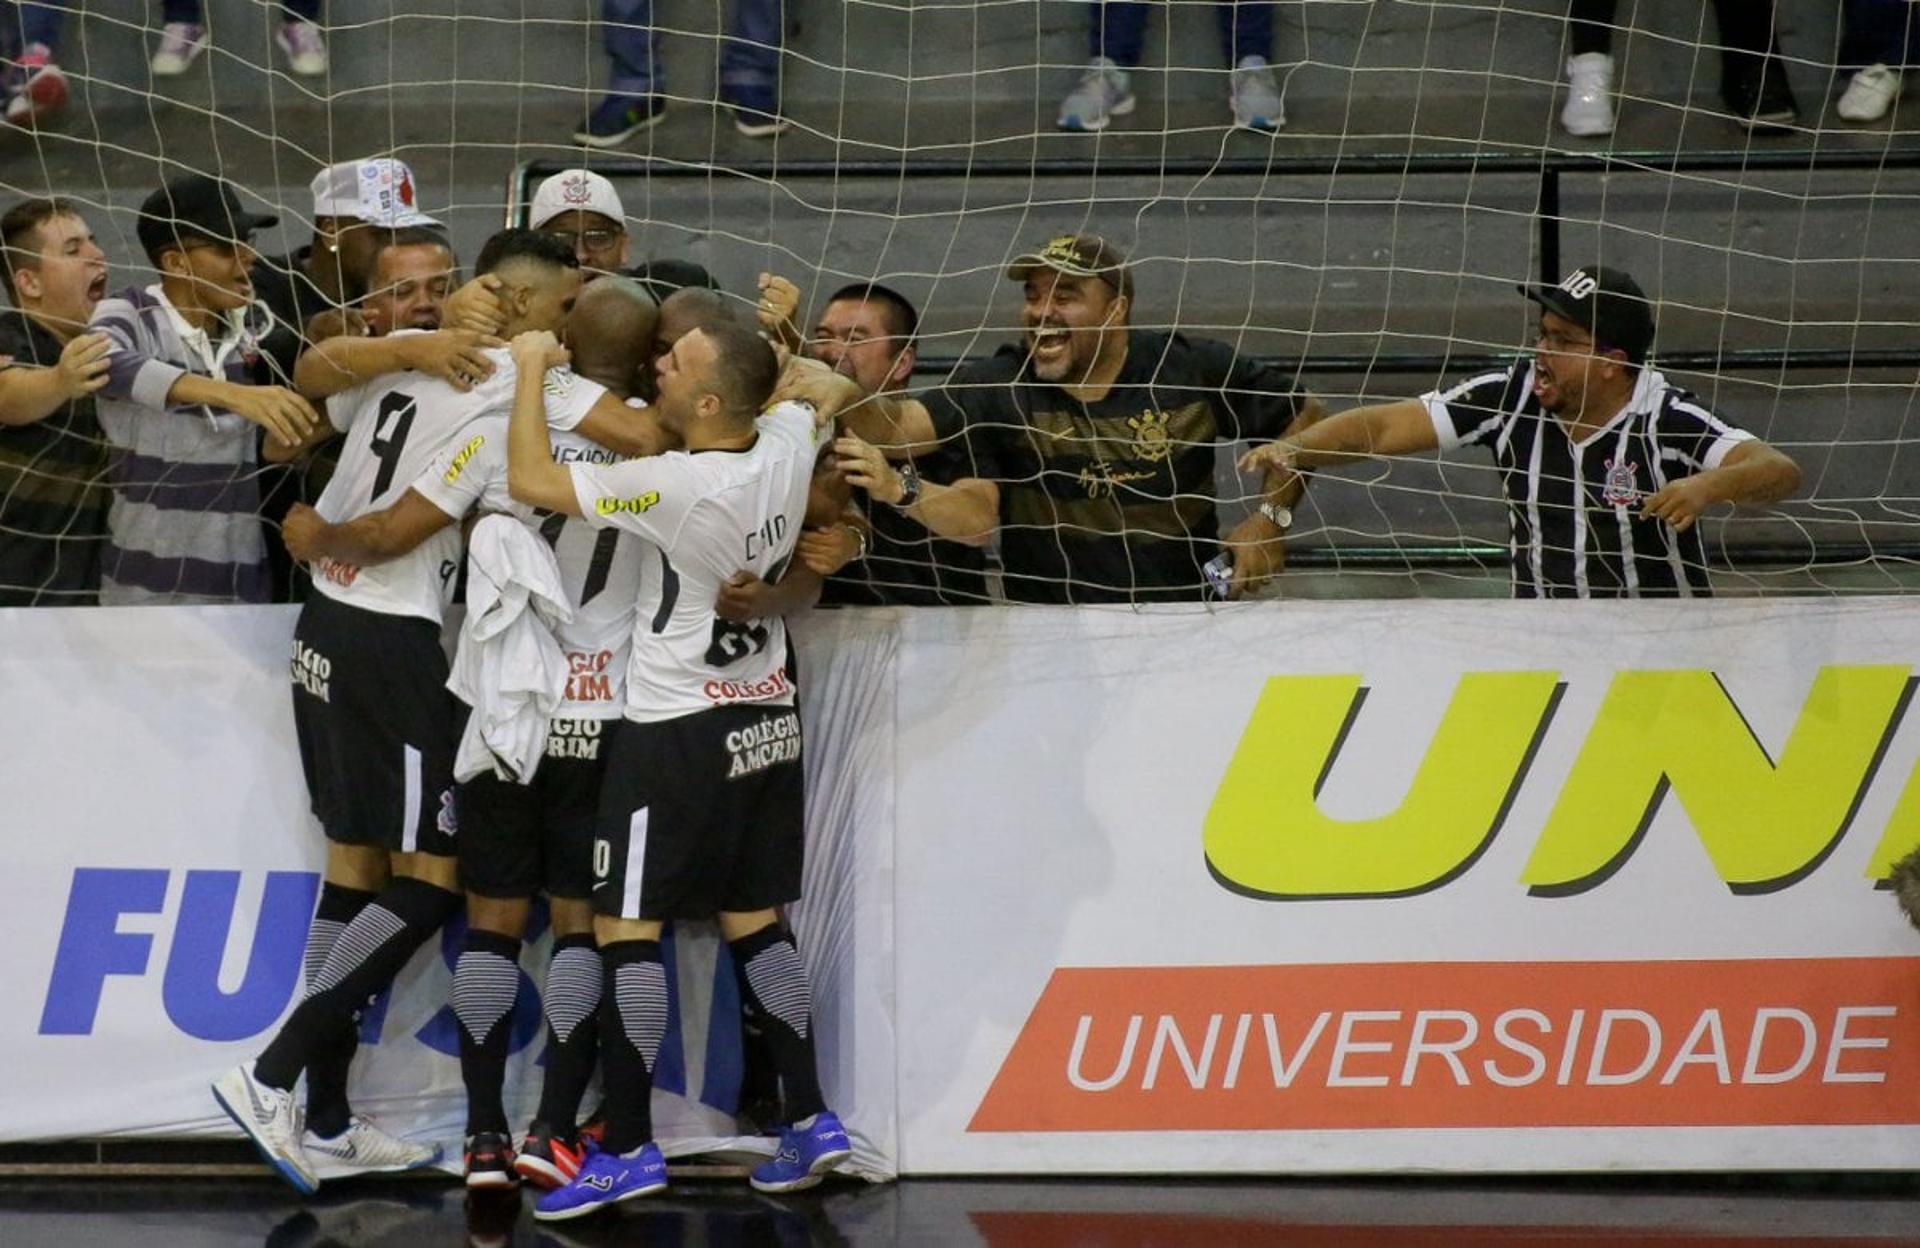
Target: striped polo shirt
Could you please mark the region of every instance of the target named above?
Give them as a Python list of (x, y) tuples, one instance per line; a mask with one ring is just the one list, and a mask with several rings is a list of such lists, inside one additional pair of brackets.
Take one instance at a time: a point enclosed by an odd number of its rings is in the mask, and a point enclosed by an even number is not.
[(261, 301), (221, 321), (218, 338), (190, 326), (157, 285), (127, 290), (98, 304), (90, 326), (112, 339), (108, 381), (96, 397), (100, 425), (119, 452), (110, 477), (114, 492), (100, 594), (103, 604), (268, 601), (271, 588), (262, 524), (258, 428), (235, 413), (204, 406), (169, 403), (167, 395), (180, 376), (189, 372), (240, 384), (258, 384), (267, 368), (260, 346), (277, 322)]

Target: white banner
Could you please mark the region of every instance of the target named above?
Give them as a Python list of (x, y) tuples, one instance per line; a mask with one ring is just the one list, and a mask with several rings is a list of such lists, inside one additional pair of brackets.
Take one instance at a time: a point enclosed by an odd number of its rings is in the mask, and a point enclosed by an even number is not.
[[(287, 670), (294, 611), (287, 608), (0, 610), (0, 745), (8, 794), (0, 824), (16, 886), (0, 988), (16, 1005), (0, 1024), (0, 1140), (232, 1132), (206, 1089), (213, 1076), (260, 1049), (297, 998), (300, 956), (324, 858), (295, 753)], [(848, 1118), (863, 1171), (894, 1172), (890, 853), (886, 783), (862, 791), (818, 782), (809, 827), (808, 903), (794, 911), (820, 995), (818, 1032), (824, 1086)], [(370, 1010), (351, 1084), (355, 1106), (406, 1137), (441, 1144), (457, 1165), (464, 1113), (455, 1028), (446, 1003), (459, 928), (417, 954), (392, 993)], [(655, 1123), (670, 1154), (707, 1149), (735, 1132), (727, 1106), (738, 1081), (737, 1021), (716, 1010), (709, 1033), (704, 1008), (732, 993), (714, 932), (694, 925), (675, 933), (672, 959), (678, 1006), (660, 1064)], [(875, 693), (890, 688), (892, 629), (847, 620), (838, 644), (802, 649), (809, 685), (809, 771), (883, 779), (891, 761), (889, 708)], [(509, 1110), (524, 1123), (538, 1099), (539, 993), (549, 942), (537, 931), (525, 950), (509, 1077)], [(837, 938), (840, 930), (870, 935), (866, 943)]]
[(1834, 602), (1258, 604), (1215, 612), (1034, 609), (902, 616), (897, 841), (901, 1169), (923, 1172), (1225, 1172), (1909, 1167), (1920, 1148), (1920, 940), (1874, 882), (1894, 854), (1920, 841), (1920, 728), (1907, 713), (1920, 610), (1911, 599)]

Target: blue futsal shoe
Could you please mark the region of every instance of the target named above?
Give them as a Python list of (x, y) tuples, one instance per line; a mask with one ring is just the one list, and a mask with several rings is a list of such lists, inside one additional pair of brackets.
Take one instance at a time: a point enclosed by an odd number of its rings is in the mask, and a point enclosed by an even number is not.
[(650, 1141), (631, 1157), (604, 1151), (588, 1139), (588, 1154), (575, 1178), (565, 1186), (550, 1192), (540, 1199), (534, 1210), (534, 1218), (544, 1221), (565, 1220), (589, 1215), (602, 1208), (661, 1192), (668, 1184), (665, 1160), (657, 1146)]
[(852, 1155), (851, 1143), (837, 1115), (825, 1110), (787, 1129), (782, 1135), (777, 1156), (753, 1168), (749, 1181), (755, 1190), (768, 1193), (783, 1193), (807, 1189), (819, 1183), (823, 1175)]

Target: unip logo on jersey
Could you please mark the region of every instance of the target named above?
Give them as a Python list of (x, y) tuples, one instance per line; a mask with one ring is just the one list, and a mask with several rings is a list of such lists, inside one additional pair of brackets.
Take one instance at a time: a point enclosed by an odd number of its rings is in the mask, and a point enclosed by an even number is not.
[(1606, 470), (1602, 493), (1602, 501), (1609, 506), (1620, 507), (1631, 505), (1639, 499), (1640, 495), (1637, 485), (1635, 464), (1629, 461), (1608, 459), (1605, 463)]
[(1565, 277), (1559, 285), (1560, 289), (1576, 300), (1585, 300), (1598, 289), (1598, 282), (1585, 271), (1577, 269)]
[(595, 501), (595, 513), (603, 517), (622, 513), (641, 514), (651, 509), (659, 502), (660, 496), (658, 491), (650, 491), (645, 494), (630, 498), (602, 497)]
[(485, 435), (476, 435), (455, 455), (443, 477), (444, 484), (453, 485), (473, 457), (485, 443)]
[(545, 392), (557, 398), (565, 398), (572, 390), (577, 375), (570, 370), (557, 368), (548, 370), (545, 375), (544, 388)]

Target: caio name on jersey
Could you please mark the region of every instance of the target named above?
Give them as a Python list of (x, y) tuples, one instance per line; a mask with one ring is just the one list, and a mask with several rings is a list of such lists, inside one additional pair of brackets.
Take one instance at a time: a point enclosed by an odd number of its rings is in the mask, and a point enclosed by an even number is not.
[[(183, 1035), (211, 1042), (241, 1041), (269, 1032), (298, 998), (308, 927), (320, 885), (320, 874), (311, 871), (82, 867), (74, 870), (36, 1032), (43, 1036), (92, 1036), (104, 1010), (110, 1019), (101, 1031), (138, 1035), (153, 1028), (148, 1019), (157, 1012)], [(539, 989), (522, 973), (509, 1043), (518, 1052), (540, 1033)], [(411, 1033), (414, 1039), (449, 1058), (459, 1056), (458, 1025), (450, 1006), (443, 1006)], [(466, 939), (463, 918), (444, 927), (437, 954), (449, 978)], [(361, 1043), (381, 1043), (389, 1001), (384, 993), (362, 1014)], [(537, 905), (525, 939), (530, 944), (546, 929), (545, 909)], [(251, 935), (233, 929), (253, 914)], [(445, 998), (445, 982), (430, 990)]]

